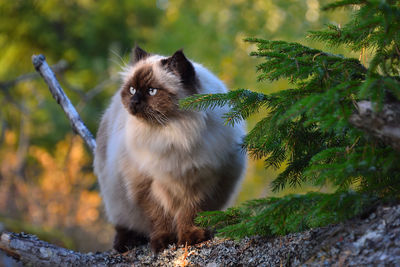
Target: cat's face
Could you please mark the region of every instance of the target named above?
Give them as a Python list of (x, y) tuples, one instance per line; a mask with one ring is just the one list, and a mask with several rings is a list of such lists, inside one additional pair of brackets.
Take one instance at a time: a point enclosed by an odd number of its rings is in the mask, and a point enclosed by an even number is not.
[(122, 87), (121, 96), (123, 104), (130, 114), (149, 123), (162, 125), (166, 124), (169, 120), (178, 116), (181, 112), (178, 106), (178, 100), (183, 97), (196, 93), (196, 80), (195, 71), (193, 65), (187, 60), (182, 51), (178, 51), (172, 56), (168, 58), (164, 58), (156, 55), (150, 55), (137, 46), (134, 50), (133, 63), (133, 67), (129, 69)]

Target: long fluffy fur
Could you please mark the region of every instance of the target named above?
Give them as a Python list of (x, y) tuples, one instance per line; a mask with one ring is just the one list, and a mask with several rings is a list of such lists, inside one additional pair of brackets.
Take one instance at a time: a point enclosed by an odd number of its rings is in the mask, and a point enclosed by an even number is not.
[[(103, 115), (97, 136), (98, 145), (94, 160), (94, 170), (99, 180), (103, 200), (109, 221), (114, 225), (124, 227), (150, 236), (152, 229), (151, 223), (138, 203), (135, 186), (143, 180), (151, 180), (151, 194), (161, 205), (165, 212), (178, 212), (179, 205), (200, 206), (202, 210), (224, 209), (235, 198), (246, 167), (246, 156), (240, 148), (245, 126), (244, 121), (232, 127), (224, 124), (222, 115), (228, 111), (228, 107), (218, 108), (199, 112), (185, 111), (180, 117), (170, 120), (162, 127), (152, 125), (131, 115), (121, 103), (121, 88), (113, 97), (109, 106)], [(125, 83), (141, 67), (148, 65), (152, 66), (155, 76), (181, 98), (187, 96), (177, 78), (173, 73), (165, 71), (159, 63), (165, 57), (153, 55), (124, 70), (122, 77)], [(225, 85), (204, 67), (192, 61), (198, 82), (198, 94), (227, 92)]]

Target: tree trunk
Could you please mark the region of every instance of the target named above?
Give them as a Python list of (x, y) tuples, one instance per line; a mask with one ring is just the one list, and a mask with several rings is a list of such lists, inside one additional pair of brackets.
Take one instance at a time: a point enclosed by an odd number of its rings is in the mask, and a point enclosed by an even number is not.
[(369, 101), (361, 101), (356, 104), (357, 112), (352, 115), (349, 120), (351, 124), (358, 128), (379, 139), (396, 150), (400, 152), (400, 103), (396, 102), (390, 103), (384, 103), (382, 108), (379, 112), (378, 108), (374, 108), (373, 104)]

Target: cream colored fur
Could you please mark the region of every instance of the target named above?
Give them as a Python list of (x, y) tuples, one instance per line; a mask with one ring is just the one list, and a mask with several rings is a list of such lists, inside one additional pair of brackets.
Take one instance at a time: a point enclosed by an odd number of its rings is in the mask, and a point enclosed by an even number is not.
[[(177, 209), (168, 194), (172, 194), (185, 205), (194, 205), (206, 201), (210, 202), (206, 209), (224, 208), (235, 198), (246, 167), (246, 154), (240, 150), (239, 145), (245, 133), (245, 122), (238, 123), (233, 127), (225, 125), (221, 116), (228, 111), (228, 107), (214, 109), (201, 112), (183, 111), (179, 119), (170, 120), (164, 127), (155, 127), (129, 114), (121, 102), (120, 90), (113, 97), (109, 106), (102, 118), (97, 139), (98, 145), (94, 160), (94, 170), (99, 180), (103, 200), (107, 216), (111, 223), (144, 233), (149, 234), (150, 229), (149, 222), (136, 202), (133, 187), (138, 179), (153, 179), (151, 193), (162, 205), (168, 211)], [(163, 57), (155, 55), (141, 61), (135, 65), (126, 68), (122, 74), (124, 83), (134, 74), (135, 70), (145, 65), (151, 65), (156, 76), (169, 90), (178, 94), (180, 98), (186, 96), (177, 78), (174, 74), (166, 72), (159, 63)], [(201, 65), (193, 63), (200, 85), (198, 89), (199, 93), (223, 93), (228, 91), (222, 82)], [(220, 179), (232, 179), (233, 187), (229, 192), (216, 192), (217, 184), (226, 183)], [(217, 199), (218, 194), (228, 194), (228, 198)]]

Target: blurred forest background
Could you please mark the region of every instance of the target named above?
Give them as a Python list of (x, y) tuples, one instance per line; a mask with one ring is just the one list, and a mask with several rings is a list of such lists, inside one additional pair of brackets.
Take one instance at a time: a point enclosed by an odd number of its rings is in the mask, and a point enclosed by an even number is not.
[[(32, 54), (44, 53), (50, 65), (54, 65), (59, 81), (91, 131), (95, 133), (103, 110), (107, 106), (110, 96), (117, 90), (119, 83), (118, 73), (129, 60), (130, 50), (136, 43), (149, 52), (169, 55), (182, 47), (189, 58), (201, 63), (219, 76), (231, 89), (246, 88), (267, 93), (287, 88), (288, 83), (280, 81), (273, 84), (257, 83), (255, 67), (259, 61), (247, 55), (255, 48), (243, 41), (244, 37), (260, 37), (266, 39), (292, 41), (327, 50), (316, 43), (304, 38), (308, 30), (319, 29), (326, 23), (343, 24), (348, 20), (348, 14), (345, 10), (320, 14), (320, 7), (329, 2), (324, 0), (225, 0), (221, 1), (205, 0), (120, 0), (116, 1), (98, 0), (70, 0), (66, 1), (46, 0), (1, 0), (0, 5), (0, 200), (0, 230), (23, 231), (36, 234), (41, 238), (62, 246), (83, 251), (104, 250), (110, 248), (114, 232), (104, 217), (96, 179), (92, 172), (92, 156), (79, 137), (73, 134), (69, 122), (58, 105), (52, 98), (44, 82), (34, 71), (31, 61)], [(264, 169), (263, 161), (250, 160), (248, 173), (237, 202), (273, 194), (268, 185), (278, 171)], [(278, 196), (289, 192), (326, 191), (330, 188), (304, 188), (282, 190)], [(248, 128), (252, 127), (257, 118), (249, 119)]]

